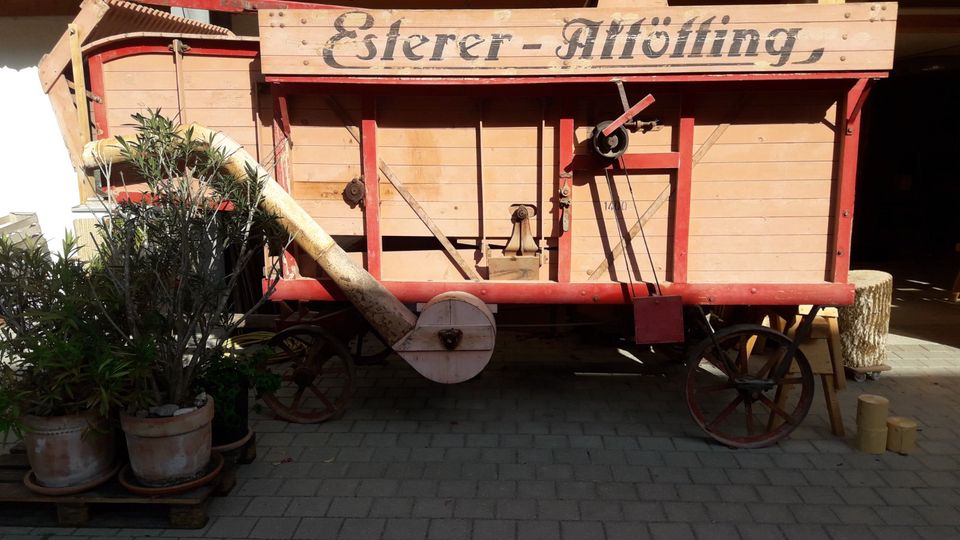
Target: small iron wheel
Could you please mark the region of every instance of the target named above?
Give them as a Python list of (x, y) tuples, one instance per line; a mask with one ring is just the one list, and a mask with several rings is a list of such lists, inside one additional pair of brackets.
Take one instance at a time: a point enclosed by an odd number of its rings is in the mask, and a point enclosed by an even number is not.
[(344, 344), (332, 334), (317, 326), (296, 326), (284, 330), (273, 337), (269, 343), (276, 351), (276, 356), (265, 363), (264, 368), (281, 376), (281, 387), (275, 392), (262, 395), (262, 399), (279, 418), (296, 423), (318, 423), (339, 416), (344, 412), (355, 389), (354, 375), (351, 354)]
[(382, 364), (393, 351), (369, 325), (364, 324), (359, 332), (349, 341), (349, 347), (353, 354), (353, 360), (355, 365), (360, 366), (365, 366), (378, 365)]
[(808, 413), (815, 390), (812, 369), (802, 352), (798, 348), (790, 360), (784, 359), (792, 341), (780, 332), (758, 325), (742, 324), (728, 327), (705, 339), (690, 352), (684, 389), (689, 409), (695, 421), (711, 437), (728, 446), (740, 448), (757, 448), (771, 445), (789, 435), (802, 421)]

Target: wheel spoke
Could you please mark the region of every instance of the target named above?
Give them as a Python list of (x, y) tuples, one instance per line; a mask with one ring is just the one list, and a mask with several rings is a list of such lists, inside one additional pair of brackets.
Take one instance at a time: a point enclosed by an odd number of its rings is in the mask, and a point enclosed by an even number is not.
[(718, 348), (716, 352), (720, 352), (720, 358), (711, 355), (705, 354), (704, 357), (709, 363), (719, 370), (726, 376), (731, 379), (735, 378), (734, 374), (732, 374), (728, 368), (729, 362), (722, 351), (721, 352)]
[(730, 402), (718, 415), (715, 419), (706, 426), (707, 430), (711, 430), (718, 425), (733, 413), (736, 408), (744, 399), (742, 395), (738, 395), (735, 399)]
[(754, 431), (754, 427), (753, 408), (752, 402), (748, 400), (745, 402), (746, 416), (746, 427), (748, 435), (753, 435)]
[(337, 409), (333, 402), (330, 401), (320, 388), (318, 388), (315, 384), (311, 384), (310, 388), (313, 394), (323, 402), (326, 407), (327, 408), (324, 410), (333, 411)]
[(748, 340), (746, 335), (741, 335), (737, 344), (737, 352), (736, 365), (738, 369), (738, 373), (742, 375), (747, 374), (748, 370), (748, 359), (749, 355), (747, 349)]
[(793, 417), (785, 412), (780, 406), (775, 403), (765, 396), (761, 394), (759, 397), (759, 401), (765, 405), (769, 409), (774, 413), (781, 417), (788, 423), (792, 425), (796, 423)]
[(305, 392), (306, 387), (299, 387), (295, 394), (294, 394), (293, 398), (289, 407), (290, 410), (294, 411), (299, 409), (300, 402)]
[(756, 377), (761, 379), (766, 377), (775, 365), (779, 358), (775, 353), (774, 355), (769, 358), (757, 373)]

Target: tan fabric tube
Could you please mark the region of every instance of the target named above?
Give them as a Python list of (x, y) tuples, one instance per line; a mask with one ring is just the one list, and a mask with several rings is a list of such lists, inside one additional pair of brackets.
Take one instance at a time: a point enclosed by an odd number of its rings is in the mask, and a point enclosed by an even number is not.
[[(266, 178), (262, 206), (279, 217), (283, 225), (301, 247), (311, 255), (379, 334), (391, 344), (396, 343), (415, 327), (417, 317), (379, 282), (363, 269), (357, 266), (318, 223), (301, 207), (243, 147), (222, 133), (194, 123), (180, 128), (181, 133), (192, 127), (194, 139), (200, 141), (212, 140), (212, 146), (227, 156), (225, 169), (238, 178), (245, 178), (248, 165), (256, 170), (259, 177)], [(119, 144), (115, 138), (95, 141), (84, 146), (82, 157), (84, 167), (94, 168), (106, 163), (118, 163), (124, 161)]]

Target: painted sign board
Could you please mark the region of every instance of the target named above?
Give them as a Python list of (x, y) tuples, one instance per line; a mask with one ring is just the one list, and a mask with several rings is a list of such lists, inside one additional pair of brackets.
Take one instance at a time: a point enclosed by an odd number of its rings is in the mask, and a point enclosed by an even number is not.
[(482, 10), (426, 10), (300, 9), (259, 11), (263, 73), (270, 75), (359, 76), (490, 76), (752, 72), (786, 72), (884, 70), (892, 68), (897, 12), (896, 2), (870, 3), (669, 7)]

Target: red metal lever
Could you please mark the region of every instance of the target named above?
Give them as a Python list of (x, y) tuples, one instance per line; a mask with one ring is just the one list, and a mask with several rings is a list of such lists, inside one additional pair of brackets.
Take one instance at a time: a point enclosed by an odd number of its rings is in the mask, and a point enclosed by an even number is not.
[(607, 137), (627, 122), (632, 120), (634, 116), (654, 103), (655, 99), (652, 95), (648, 94), (646, 97), (628, 109), (620, 116), (609, 124), (606, 128), (602, 130), (602, 134)]

